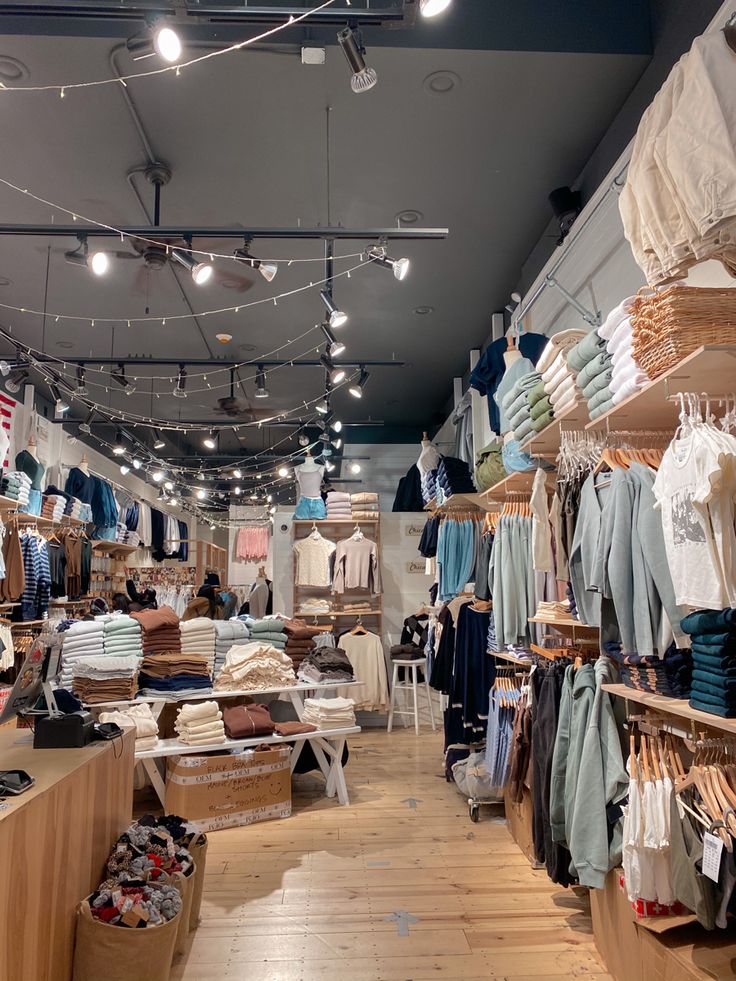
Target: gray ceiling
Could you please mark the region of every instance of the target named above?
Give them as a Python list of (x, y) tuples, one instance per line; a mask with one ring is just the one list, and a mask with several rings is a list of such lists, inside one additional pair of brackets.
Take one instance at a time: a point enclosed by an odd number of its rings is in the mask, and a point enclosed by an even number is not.
[[(358, 97), (350, 91), (348, 70), (339, 48), (329, 47), (325, 66), (302, 66), (297, 46), (275, 46), (221, 57), (176, 76), (133, 82), (128, 87), (156, 156), (172, 169), (172, 181), (163, 191), (162, 222), (172, 224), (291, 226), (295, 225), (391, 226), (404, 208), (422, 212), (422, 225), (450, 227), (447, 241), (405, 244), (391, 250), (412, 258), (411, 276), (401, 283), (375, 265), (335, 282), (335, 297), (351, 319), (341, 333), (350, 359), (395, 359), (407, 362), (406, 368), (375, 368), (361, 404), (338, 392), (334, 404), (344, 421), (383, 420), (388, 425), (425, 427), (446, 401), (453, 376), (467, 370), (469, 349), (482, 343), (490, 328), (490, 314), (505, 305), (523, 262), (549, 220), (548, 191), (574, 180), (647, 63), (647, 55), (373, 47), (367, 59), (380, 75), (378, 87)], [(115, 224), (136, 224), (145, 219), (125, 175), (148, 162), (118, 86), (65, 94), (3, 94), (3, 157), (0, 175), (90, 217)], [(0, 322), (23, 341), (57, 356), (152, 356), (253, 358), (281, 346), (318, 322), (323, 310), (315, 290), (247, 311), (158, 326), (89, 327), (0, 310)], [(187, 313), (179, 286), (169, 269), (145, 274), (137, 262), (120, 262), (104, 280), (65, 263), (63, 253), (74, 241), (2, 237), (0, 247), (0, 302), (39, 309), (52, 311), (100, 318)], [(110, 76), (111, 38), (5, 36), (0, 45), (0, 73), (4, 56), (18, 59), (28, 68), (28, 85)], [(259, 279), (247, 294), (216, 286), (196, 288), (185, 273), (176, 275), (194, 311), (248, 302), (322, 278), (322, 263), (283, 265), (273, 285)], [(318, 395), (324, 382), (321, 369), (284, 369), (271, 374), (269, 407), (286, 410)], [(168, 381), (158, 381), (153, 413), (164, 418), (211, 418), (215, 398), (226, 390), (172, 399)], [(67, 223), (67, 217), (0, 187), (2, 221)], [(132, 396), (91, 388), (105, 402), (135, 412), (150, 413), (150, 382)], [(275, 256), (319, 256), (322, 243), (259, 242), (252, 251)], [(423, 81), (437, 70), (455, 72), (458, 82), (447, 95), (430, 94)], [(287, 358), (313, 351), (321, 336), (315, 333), (286, 349)], [(250, 432), (242, 445), (259, 449), (284, 433)], [(326, 109), (330, 107), (330, 202), (327, 210)], [(223, 330), (234, 336), (225, 348), (214, 339)], [(151, 187), (138, 176), (135, 184), (150, 201)], [(419, 317), (414, 308), (431, 305), (433, 314)], [(337, 252), (358, 251), (349, 243), (338, 243)], [(133, 67), (123, 51), (120, 67)]]

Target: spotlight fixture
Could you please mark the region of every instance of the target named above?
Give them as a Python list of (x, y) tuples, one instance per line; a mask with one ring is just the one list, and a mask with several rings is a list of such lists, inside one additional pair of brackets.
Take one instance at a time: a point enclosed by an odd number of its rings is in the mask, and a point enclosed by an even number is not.
[(208, 449), (214, 450), (217, 444), (216, 437), (213, 431), (211, 431), (203, 438), (203, 445)]
[(273, 281), (278, 271), (278, 264), (274, 262), (260, 259), (250, 254), (250, 244), (247, 240), (242, 248), (236, 249), (233, 254), (238, 261), (250, 266), (259, 272), (267, 282)]
[(239, 468), (235, 468), (233, 471), (233, 476), (237, 479), (241, 479), (242, 477), (242, 472)]
[(374, 246), (367, 251), (368, 259), (383, 267), (392, 269), (394, 275), (397, 280), (401, 281), (406, 278), (410, 267), (410, 260), (407, 258), (394, 259), (387, 255), (385, 249), (381, 246)]
[(363, 368), (361, 368), (358, 380), (350, 385), (348, 390), (352, 397), (360, 399), (363, 395), (363, 389), (369, 377), (369, 373)]
[(173, 249), (170, 253), (171, 257), (190, 272), (193, 280), (196, 285), (203, 285), (209, 281), (213, 274), (214, 270), (213, 265), (208, 262), (202, 262), (195, 258), (190, 251), (183, 249)]
[(49, 388), (55, 404), (55, 417), (58, 418), (62, 417), (70, 408), (69, 403), (62, 398), (59, 387), (55, 384), (50, 384)]
[(304, 447), (309, 446), (310, 440), (306, 433), (299, 434), (298, 441), (300, 446)]
[(350, 466), (350, 472), (353, 474), (357, 474), (361, 472), (361, 467), (359, 463), (353, 462)]
[(177, 32), (170, 27), (160, 24), (151, 27), (147, 32), (129, 39), (126, 45), (134, 61), (138, 61), (152, 56), (156, 54), (163, 60), (169, 63), (178, 61), (182, 53), (182, 44)]
[(335, 469), (333, 464), (328, 460), (325, 460), (325, 469), (329, 472), (333, 471)]
[(95, 415), (95, 409), (90, 409), (88, 415), (84, 421), (79, 424), (79, 430), (84, 433), (91, 434), (91, 423)]
[(215, 524), (210, 524), (209, 526), (210, 530), (214, 530), (215, 528)]
[(174, 490), (174, 485), (172, 481), (168, 480), (164, 482), (164, 489), (170, 492)]
[(185, 389), (186, 387), (187, 372), (185, 366), (180, 364), (176, 385), (172, 393), (174, 397), (183, 399), (187, 397)]
[(329, 403), (326, 396), (315, 406), (316, 411), (322, 415), (326, 415), (329, 411)]
[(116, 432), (115, 440), (112, 447), (112, 451), (114, 455), (120, 456), (124, 454), (126, 450), (124, 439), (122, 431), (119, 428)]
[(334, 365), (329, 355), (323, 353), (320, 357), (320, 361), (323, 365), (329, 374), (330, 382), (334, 385), (338, 385), (345, 380), (346, 375), (346, 371), (344, 367)]
[(8, 392), (12, 394), (17, 394), (29, 377), (29, 373), (27, 370), (20, 368), (15, 368), (7, 377), (5, 383), (5, 387)]
[(256, 373), (256, 383), (255, 398), (269, 398), (269, 392), (266, 386), (266, 378), (264, 369), (262, 365), (259, 365)]
[(351, 86), (354, 93), (359, 94), (372, 88), (377, 83), (377, 74), (375, 70), (367, 67), (364, 59), (365, 49), (357, 32), (349, 26), (338, 32), (337, 38), (352, 71)]
[(124, 475), (128, 474), (130, 471), (130, 467), (126, 464), (122, 464), (120, 467), (120, 472), (123, 476)]
[(179, 505), (178, 504), (178, 500), (176, 496), (172, 496), (169, 501), (170, 505), (175, 506)]
[(153, 432), (154, 439), (153, 446), (154, 449), (161, 449), (165, 447), (165, 442), (162, 437), (160, 432), (156, 429), (154, 429)]
[(11, 373), (11, 368), (7, 361), (3, 360), (0, 363), (0, 373), (3, 377), (7, 377)]
[(326, 323), (320, 323), (320, 327), (327, 341), (327, 351), (330, 357), (334, 358), (339, 356), (345, 352), (346, 346), (342, 341), (338, 341)]
[(110, 262), (108, 254), (102, 251), (96, 251), (90, 254), (86, 235), (78, 236), (79, 242), (77, 249), (68, 251), (64, 253), (65, 260), (69, 263), (87, 267), (97, 276), (101, 276), (107, 273), (109, 269)]
[(348, 315), (339, 309), (335, 303), (330, 292), (324, 289), (320, 291), (320, 296), (329, 314), (329, 327), (336, 329), (341, 327), (348, 321)]
[(432, 18), (444, 12), (450, 5), (453, 0), (420, 0), (420, 13), (426, 18)]
[(159, 470), (153, 472), (152, 477), (153, 481), (157, 483), (161, 482), (163, 480), (164, 476), (163, 472)]
[(336, 438), (331, 441), (333, 448), (338, 451), (341, 449), (342, 445), (342, 439), (340, 438)]
[(85, 369), (83, 366), (79, 365), (76, 372), (77, 382), (77, 388), (75, 394), (80, 397), (85, 397), (89, 394), (85, 384)]
[(278, 476), (284, 478), (289, 476), (289, 470), (287, 467), (283, 466), (278, 469)]
[(271, 506), (269, 509), (269, 513), (273, 515), (276, 511), (276, 507), (275, 506)]
[(336, 433), (340, 433), (343, 427), (343, 423), (339, 420), (335, 420), (330, 423), (331, 427)]
[(200, 488), (196, 491), (196, 495), (199, 500), (203, 500), (204, 499), (206, 495), (206, 491), (204, 489)]
[(271, 503), (273, 499), (272, 495), (270, 494), (269, 493), (266, 497), (266, 499), (267, 503)]
[(240, 496), (242, 493), (242, 489), (239, 485), (234, 488), (234, 490), (236, 495)]
[(126, 395), (134, 394), (137, 386), (127, 378), (126, 373), (125, 366), (122, 362), (118, 364), (118, 368), (110, 373), (112, 379), (124, 390)]
[(140, 470), (142, 466), (142, 464), (141, 460), (137, 458), (133, 458), (132, 461), (132, 465), (135, 470)]

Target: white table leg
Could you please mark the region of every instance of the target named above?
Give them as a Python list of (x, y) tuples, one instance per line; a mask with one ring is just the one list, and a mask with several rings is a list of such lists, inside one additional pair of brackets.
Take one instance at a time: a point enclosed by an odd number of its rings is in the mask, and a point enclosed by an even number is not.
[(398, 665), (394, 664), (392, 673), (391, 690), (390, 703), (387, 727), (387, 732), (391, 733), (393, 725), (396, 696), (396, 686), (398, 678)]
[(420, 732), (418, 704), (418, 670), (416, 665), (413, 665), (410, 669), (412, 676), (413, 704), (414, 710), (415, 732), (418, 736)]
[(315, 756), (326, 781), (326, 796), (331, 797), (335, 796), (336, 790), (333, 785), (334, 781), (332, 775), (332, 766), (327, 757), (332, 757), (333, 749), (326, 739), (320, 738), (312, 738), (311, 743)]
[(426, 669), (425, 672), (425, 680), (424, 684), (428, 703), (430, 719), (432, 731), (436, 731), (436, 727), (434, 718), (432, 700), (432, 696), (427, 676)]
[(298, 691), (288, 691), (289, 698), (297, 714), (299, 721), (303, 719), (304, 706), (302, 698), (302, 693)]
[(342, 764), (342, 756), (346, 740), (343, 738), (337, 740), (334, 749), (334, 754), (331, 768), (331, 774), (334, 774), (333, 781), (336, 790), (339, 803), (344, 806), (349, 805), (349, 797)]
[(304, 741), (299, 739), (293, 746), (291, 750), (290, 761), (290, 771), (293, 773), (304, 746)]

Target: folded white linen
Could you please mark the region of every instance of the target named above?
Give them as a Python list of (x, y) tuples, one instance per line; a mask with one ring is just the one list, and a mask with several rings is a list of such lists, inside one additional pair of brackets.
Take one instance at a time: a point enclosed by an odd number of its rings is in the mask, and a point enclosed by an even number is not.
[(608, 341), (613, 335), (621, 323), (623, 321), (629, 318), (633, 308), (633, 304), (636, 298), (634, 295), (626, 298), (610, 311), (604, 322), (598, 329), (599, 336), (604, 340)]

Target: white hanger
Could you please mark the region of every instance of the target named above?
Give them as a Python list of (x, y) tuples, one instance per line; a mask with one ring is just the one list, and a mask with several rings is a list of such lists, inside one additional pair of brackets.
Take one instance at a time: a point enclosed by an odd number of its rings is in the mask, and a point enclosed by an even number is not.
[(363, 533), (360, 528), (360, 525), (356, 523), (354, 531), (352, 535), (352, 539), (356, 541), (363, 541), (364, 537)]

